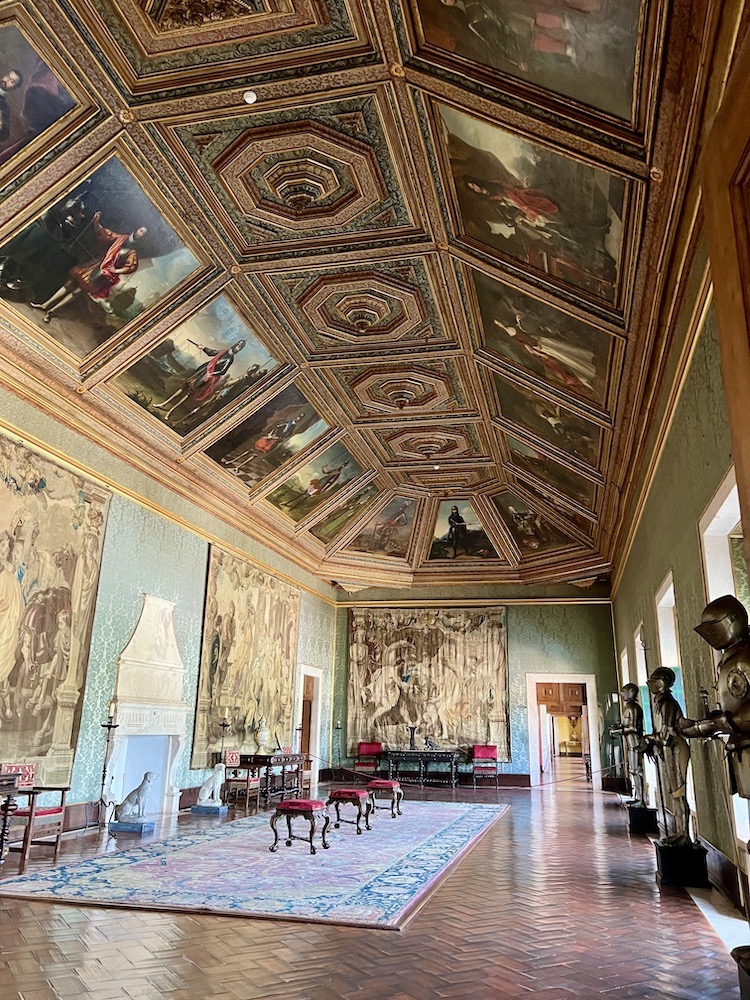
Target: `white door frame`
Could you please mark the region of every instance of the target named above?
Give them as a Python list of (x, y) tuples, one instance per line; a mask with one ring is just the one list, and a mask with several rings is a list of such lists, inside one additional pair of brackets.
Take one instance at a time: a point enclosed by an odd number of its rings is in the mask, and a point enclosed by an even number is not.
[(323, 671), (319, 668), (302, 664), (301, 669), (301, 692), (299, 700), (299, 715), (297, 725), (298, 729), (302, 724), (302, 716), (304, 688), (304, 679), (307, 675), (313, 679), (313, 696), (310, 721), (310, 736), (309, 753), (311, 758), (312, 784), (317, 785), (320, 767), (321, 729), (321, 692)]
[(537, 700), (537, 683), (565, 683), (584, 684), (586, 688), (588, 730), (592, 772), (592, 787), (599, 792), (602, 788), (601, 773), (600, 736), (596, 676), (592, 674), (584, 674), (526, 673), (530, 780), (531, 786), (542, 785), (542, 779), (540, 753), (540, 715)]

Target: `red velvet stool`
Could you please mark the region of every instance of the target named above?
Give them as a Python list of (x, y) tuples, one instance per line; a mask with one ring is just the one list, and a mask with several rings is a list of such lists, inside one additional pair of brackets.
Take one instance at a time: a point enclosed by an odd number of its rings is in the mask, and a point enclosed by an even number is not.
[[(366, 829), (370, 830), (369, 818), (372, 807), (367, 790), (361, 789), (342, 788), (332, 790), (327, 801), (327, 805), (334, 805), (336, 813), (336, 819), (334, 826), (337, 830), (342, 822), (356, 825), (356, 834), (361, 835), (362, 831), (360, 825), (364, 808), (365, 824)], [(342, 820), (340, 816), (340, 807), (341, 803), (351, 803), (357, 808), (356, 820)]]
[(390, 806), (392, 818), (396, 818), (397, 814), (401, 816), (401, 803), (404, 797), (399, 781), (384, 779), (373, 779), (368, 783), (367, 788), (371, 805), (371, 809), (373, 812), (378, 809), (389, 808), (386, 806), (378, 806), (376, 800), (376, 793), (379, 791), (387, 791), (391, 793), (391, 802)]
[[(286, 816), (288, 834), (286, 841), (286, 846), (291, 846), (293, 839), (303, 840), (310, 844), (310, 854), (316, 854), (313, 838), (316, 831), (317, 817), (322, 816), (324, 820), (321, 835), (321, 842), (324, 849), (328, 849), (330, 845), (326, 842), (326, 832), (330, 823), (330, 817), (327, 810), (327, 805), (323, 801), (307, 799), (288, 799), (278, 803), (276, 810), (270, 821), (271, 827), (274, 833), (274, 843), (269, 849), (272, 853), (277, 850), (279, 837), (277, 829), (278, 820), (282, 816)], [(293, 835), (291, 821), (294, 816), (301, 816), (309, 821), (309, 836), (305, 837)]]

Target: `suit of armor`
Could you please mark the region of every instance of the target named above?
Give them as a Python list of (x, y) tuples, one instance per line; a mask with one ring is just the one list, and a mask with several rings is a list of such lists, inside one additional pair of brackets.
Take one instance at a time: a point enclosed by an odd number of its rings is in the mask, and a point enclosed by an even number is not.
[(643, 739), (644, 734), (643, 710), (638, 701), (638, 686), (627, 682), (620, 692), (623, 703), (620, 724), (610, 728), (610, 736), (621, 736), (626, 755), (627, 767), (632, 789), (633, 799), (630, 805), (640, 808), (646, 807), (643, 795), (643, 755), (645, 747)]
[(694, 630), (714, 648), (723, 652), (719, 665), (718, 690), (719, 708), (700, 720), (682, 719), (681, 734), (688, 738), (728, 735), (726, 745), (736, 790), (743, 798), (750, 798), (750, 633), (747, 610), (734, 596), (727, 595), (709, 603), (703, 611), (701, 623)]

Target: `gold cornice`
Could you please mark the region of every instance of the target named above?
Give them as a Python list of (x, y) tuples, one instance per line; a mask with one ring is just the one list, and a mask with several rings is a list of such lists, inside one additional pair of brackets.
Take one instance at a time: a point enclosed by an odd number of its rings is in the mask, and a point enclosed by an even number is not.
[(347, 600), (337, 602), (337, 607), (414, 607), (421, 608), (444, 607), (487, 607), (543, 605), (611, 605), (609, 598), (585, 598), (559, 597), (557, 598), (516, 598), (430, 599), (425, 600), (409, 599), (400, 600), (396, 599), (377, 599), (366, 601)]

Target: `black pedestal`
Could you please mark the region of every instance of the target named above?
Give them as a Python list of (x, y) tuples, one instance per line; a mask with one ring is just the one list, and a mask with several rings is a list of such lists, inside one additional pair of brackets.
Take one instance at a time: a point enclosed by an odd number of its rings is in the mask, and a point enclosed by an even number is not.
[(701, 846), (697, 844), (689, 846), (676, 846), (655, 842), (657, 862), (657, 882), (661, 885), (691, 887), (709, 887), (706, 860), (707, 851)]
[(629, 822), (629, 832), (632, 834), (645, 834), (658, 833), (657, 810), (652, 808), (631, 806), (627, 806)]
[(738, 969), (740, 992), (740, 1000), (750, 1000), (750, 946), (741, 946), (732, 950), (731, 954), (737, 963)]

